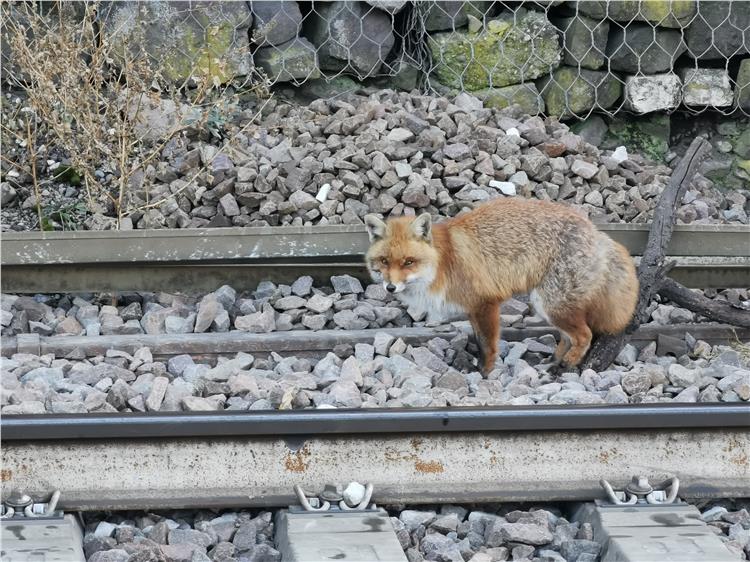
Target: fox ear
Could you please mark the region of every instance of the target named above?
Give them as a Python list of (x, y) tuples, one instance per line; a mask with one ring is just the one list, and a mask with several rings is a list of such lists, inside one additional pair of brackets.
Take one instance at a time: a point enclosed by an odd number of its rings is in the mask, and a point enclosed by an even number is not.
[(411, 228), (414, 235), (430, 243), (432, 239), (431, 230), (431, 215), (428, 213), (423, 213), (413, 220), (411, 224)]
[(379, 218), (374, 214), (366, 214), (364, 220), (368, 233), (370, 241), (373, 242), (384, 237), (386, 229), (386, 223)]

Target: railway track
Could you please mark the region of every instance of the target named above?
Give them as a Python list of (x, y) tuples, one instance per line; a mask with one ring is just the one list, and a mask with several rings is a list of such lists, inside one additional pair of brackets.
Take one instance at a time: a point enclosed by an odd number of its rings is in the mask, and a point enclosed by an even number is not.
[[(363, 225), (343, 226), (199, 229), (116, 232), (104, 231), (30, 233), (10, 233), (3, 236), (2, 257), (4, 291), (14, 293), (31, 293), (136, 290), (154, 286), (164, 291), (210, 291), (221, 285), (252, 286), (265, 279), (288, 283), (303, 275), (312, 275), (317, 283), (329, 280), (331, 275), (350, 274), (366, 280), (367, 273), (361, 261), (369, 242)], [(668, 252), (676, 265), (669, 275), (686, 286), (697, 288), (750, 287), (750, 232), (745, 225), (688, 225), (676, 227)], [(600, 229), (626, 246), (637, 259), (645, 245), (650, 225), (620, 224), (601, 224)]]
[[(510, 394), (524, 405), (424, 408), (377, 407), (320, 409), (294, 409), (246, 411), (180, 412), (159, 411), (2, 416), (2, 492), (4, 502), (17, 489), (41, 499), (60, 489), (60, 509), (74, 512), (200, 508), (225, 509), (276, 509), (298, 502), (294, 486), (319, 494), (326, 483), (371, 483), (376, 504), (415, 505), (606, 500), (600, 479), (622, 488), (636, 474), (655, 482), (679, 478), (681, 499), (698, 500), (750, 497), (750, 409), (744, 397), (741, 359), (727, 358), (730, 372), (717, 372), (711, 355), (687, 366), (705, 370), (709, 381), (695, 380), (696, 391), (732, 378), (732, 386), (721, 387), (723, 403), (672, 403), (684, 395), (679, 376), (664, 377), (662, 394), (632, 393), (633, 404), (550, 405), (535, 389), (552, 381), (541, 371), (526, 395)], [(329, 227), (111, 233), (105, 232), (18, 234), (4, 236), (2, 254), (5, 293), (127, 291), (157, 288), (163, 291), (212, 291), (224, 282), (245, 288), (265, 279), (288, 283), (305, 274), (322, 283), (333, 274), (347, 273), (366, 279), (361, 260), (368, 241), (362, 227)], [(436, 340), (454, 341), (469, 330), (465, 322), (441, 326), (351, 330), (290, 331), (255, 334), (243, 332), (85, 336), (46, 336), (24, 333), (2, 339), (2, 356), (51, 357), (69, 370), (107, 359), (125, 364), (144, 349), (170, 383), (182, 376), (165, 370), (169, 360), (181, 354), (212, 366), (248, 352), (261, 359), (266, 378), (289, 356), (310, 360), (308, 370), (338, 347), (370, 346), (378, 333), (385, 333), (408, 349), (426, 347)], [(709, 225), (676, 229), (668, 254), (676, 261), (673, 278), (692, 287), (750, 287), (750, 252), (747, 227)], [(661, 339), (684, 340), (686, 333), (710, 346), (750, 340), (750, 330), (723, 325), (694, 323), (642, 327), (631, 340), (639, 350)], [(638, 256), (646, 240), (648, 225), (603, 225), (603, 229)], [(547, 326), (504, 327), (502, 337), (514, 347), (555, 333)], [(595, 380), (603, 386), (581, 392), (600, 399), (612, 388), (601, 373), (592, 378), (567, 378), (561, 394)], [(483, 382), (508, 392), (510, 378), (524, 368), (508, 363), (505, 379)], [(229, 375), (213, 381), (200, 399), (222, 390)], [(471, 374), (452, 365), (445, 368), (469, 381)], [(391, 359), (384, 353), (375, 354), (374, 364), (381, 366)], [(618, 379), (628, 371), (621, 366), (607, 376)], [(357, 366), (369, 374), (368, 360), (357, 359)], [(388, 398), (400, 397), (399, 389), (389, 389)], [(675, 360), (664, 361), (664, 373)]]

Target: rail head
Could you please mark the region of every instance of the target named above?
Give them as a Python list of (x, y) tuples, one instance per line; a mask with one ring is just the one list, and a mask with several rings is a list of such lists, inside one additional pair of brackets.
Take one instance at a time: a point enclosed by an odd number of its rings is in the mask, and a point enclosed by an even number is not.
[(472, 432), (556, 432), (603, 430), (619, 431), (637, 430), (750, 428), (750, 404), (661, 404), (553, 406), (520, 407), (504, 406), (477, 408), (318, 410), (235, 412), (181, 412), (71, 415), (63, 414), (4, 416), (0, 422), (3, 441), (37, 441), (91, 439), (266, 437), (297, 439), (302, 436), (332, 437), (338, 435), (406, 434)]
[[(205, 262), (213, 260), (259, 260), (299, 258), (328, 259), (346, 257), (362, 257), (369, 243), (364, 225), (330, 225), (295, 227), (265, 227), (115, 231), (27, 232), (4, 234), (0, 256), (3, 265), (21, 266), (61, 264), (158, 262), (163, 263), (190, 262)], [(681, 225), (676, 227), (669, 249), (670, 256), (726, 256), (749, 257), (747, 241), (750, 236), (750, 225), (703, 225)], [(607, 224), (597, 225), (600, 230), (626, 246), (632, 255), (639, 255), (645, 245), (651, 224)]]

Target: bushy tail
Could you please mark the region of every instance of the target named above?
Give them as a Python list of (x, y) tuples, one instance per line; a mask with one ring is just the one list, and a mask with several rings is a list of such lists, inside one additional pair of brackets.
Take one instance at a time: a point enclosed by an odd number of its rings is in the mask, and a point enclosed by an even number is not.
[(614, 334), (623, 331), (631, 321), (638, 301), (639, 285), (633, 260), (626, 248), (617, 242), (611, 241), (612, 247), (608, 255), (608, 266), (606, 272), (606, 281), (600, 289), (600, 293), (594, 301), (594, 306), (589, 310), (588, 323), (594, 333), (603, 333)]

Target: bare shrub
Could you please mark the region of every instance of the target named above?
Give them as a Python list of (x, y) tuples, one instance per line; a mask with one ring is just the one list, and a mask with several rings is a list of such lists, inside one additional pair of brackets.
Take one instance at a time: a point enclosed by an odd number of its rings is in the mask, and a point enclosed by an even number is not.
[[(35, 166), (36, 160), (54, 148), (66, 155), (85, 188), (89, 212), (117, 216), (117, 227), (125, 216), (157, 206), (178, 193), (163, 194), (153, 200), (150, 196), (154, 178), (153, 167), (168, 144), (195, 131), (210, 131), (218, 116), (248, 91), (260, 99), (270, 100), (266, 79), (257, 71), (240, 81), (223, 83), (207, 68), (205, 59), (196, 61), (182, 83), (175, 83), (159, 59), (146, 52), (143, 45), (119, 44), (115, 48), (100, 30), (97, 11), (100, 2), (72, 3), (60, 2), (52, 12), (42, 13), (38, 2), (6, 3), (1, 6), (5, 39), (12, 50), (14, 68), (9, 81), (24, 90), (30, 110), (23, 115), (2, 116), (3, 135), (13, 137), (19, 146), (27, 149), (25, 171), (33, 177), (40, 228), (43, 224), (39, 186)], [(225, 151), (229, 143), (225, 143), (195, 176), (204, 173), (213, 160)], [(4, 164), (19, 167), (20, 163), (4, 156)], [(7, 126), (10, 118), (18, 120), (15, 127)], [(252, 118), (240, 132), (254, 124)], [(196, 180), (186, 178), (186, 187)]]

